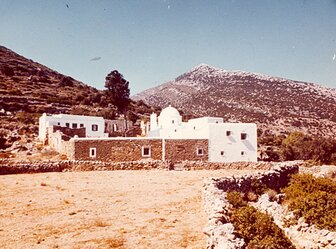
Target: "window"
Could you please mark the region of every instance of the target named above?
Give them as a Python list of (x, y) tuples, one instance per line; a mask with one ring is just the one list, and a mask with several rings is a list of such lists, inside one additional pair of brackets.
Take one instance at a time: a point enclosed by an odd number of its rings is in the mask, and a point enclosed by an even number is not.
[(65, 123), (66, 127), (68, 127), (69, 129), (70, 125), (69, 123)]
[(72, 123), (72, 128), (75, 128), (73, 129), (77, 128), (77, 123)]
[(85, 125), (81, 123), (80, 126), (80, 128), (83, 128), (84, 126)]
[(113, 130), (114, 132), (117, 131), (117, 124), (113, 124)]
[(96, 148), (90, 148), (90, 155), (89, 153), (90, 158), (96, 158)]
[(220, 154), (222, 156), (224, 156), (224, 151), (221, 151)]
[(193, 129), (195, 130), (196, 128), (194, 125)]
[(244, 156), (245, 154), (245, 152), (243, 151), (241, 151), (241, 155)]
[(98, 131), (98, 125), (96, 124), (92, 124), (92, 131)]
[(148, 146), (143, 146), (142, 149), (142, 157), (150, 157), (151, 155), (151, 148)]
[(174, 124), (174, 120), (172, 120), (172, 124)]
[(216, 124), (218, 124), (218, 121), (216, 121)]
[(58, 122), (57, 125), (60, 126), (60, 122)]
[(204, 155), (204, 152), (202, 148), (197, 148), (197, 156), (201, 156)]
[(246, 140), (247, 138), (247, 134), (245, 133), (241, 133), (241, 140)]
[(231, 135), (231, 131), (226, 131), (226, 136), (230, 136)]

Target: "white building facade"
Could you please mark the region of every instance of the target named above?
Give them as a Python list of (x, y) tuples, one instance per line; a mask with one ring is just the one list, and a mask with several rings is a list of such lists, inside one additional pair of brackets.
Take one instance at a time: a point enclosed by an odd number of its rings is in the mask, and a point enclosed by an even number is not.
[(257, 126), (253, 123), (224, 123), (222, 118), (212, 117), (207, 117), (191, 119), (187, 122), (182, 122), (182, 118), (178, 111), (170, 106), (164, 109), (163, 109), (159, 116), (153, 113), (150, 118), (150, 125), (148, 135), (148, 137), (168, 139), (208, 139), (208, 162), (237, 162), (242, 161), (257, 162)]
[(73, 129), (85, 128), (86, 137), (108, 137), (108, 135), (105, 131), (105, 125), (103, 117), (90, 116), (74, 115), (64, 114), (48, 115), (44, 113), (39, 119), (39, 140), (45, 144), (48, 134), (48, 128), (55, 126), (65, 127)]

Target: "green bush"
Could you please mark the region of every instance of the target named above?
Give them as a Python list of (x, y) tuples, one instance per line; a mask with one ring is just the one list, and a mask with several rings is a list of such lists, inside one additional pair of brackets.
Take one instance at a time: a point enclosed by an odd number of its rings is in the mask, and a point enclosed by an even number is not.
[(243, 199), (242, 195), (238, 192), (237, 191), (227, 192), (227, 197), (226, 197), (228, 201), (233, 207), (233, 208), (237, 208), (242, 207), (247, 205), (247, 202), (243, 200)]
[(283, 160), (312, 160), (318, 163), (328, 163), (330, 164), (335, 162), (336, 146), (336, 140), (328, 138), (320, 137), (314, 137), (306, 135), (300, 132), (292, 132), (287, 138), (283, 140), (280, 149), (281, 155)]
[(288, 205), (290, 210), (294, 211), (296, 218), (303, 217), (309, 225), (316, 225), (318, 228), (336, 231), (336, 182), (329, 178), (317, 178), (307, 174), (298, 174), (293, 177), (290, 182), (288, 187), (284, 188), (283, 191), (285, 194), (285, 200)]
[(249, 249), (255, 248), (276, 249), (286, 248), (287, 249), (293, 249), (295, 248), (290, 241), (285, 235), (283, 231), (278, 227), (274, 223), (272, 218), (267, 214), (262, 213), (257, 210), (253, 207), (249, 206), (244, 206), (234, 210), (230, 216), (230, 220), (233, 224), (236, 232), (239, 237), (243, 238)]

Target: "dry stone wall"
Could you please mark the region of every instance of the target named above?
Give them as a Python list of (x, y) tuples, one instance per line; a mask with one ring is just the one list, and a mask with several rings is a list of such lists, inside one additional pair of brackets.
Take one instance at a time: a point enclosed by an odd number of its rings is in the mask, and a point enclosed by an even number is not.
[[(286, 186), (291, 175), (298, 172), (299, 166), (292, 163), (290, 165), (280, 164), (271, 170), (266, 172), (246, 175), (237, 178), (233, 177), (216, 178), (208, 179), (204, 184), (204, 204), (205, 210), (208, 216), (208, 223), (204, 231), (208, 238), (208, 248), (214, 249), (233, 248), (245, 248), (246, 246), (242, 239), (236, 238), (233, 225), (229, 223), (228, 210), (231, 207), (226, 198), (227, 191), (236, 191), (245, 192), (250, 189), (252, 182), (258, 181), (271, 188), (281, 188)], [(298, 223), (293, 225), (287, 225), (290, 220), (294, 217), (293, 213), (288, 211), (287, 208), (275, 202), (270, 201), (268, 195), (263, 194), (256, 203), (251, 203), (251, 205), (260, 210), (269, 214), (273, 217), (275, 223), (284, 231), (287, 236), (297, 248), (312, 249), (327, 249), (336, 248), (336, 232), (332, 232), (327, 230), (320, 230), (314, 226), (308, 226), (303, 219), (299, 219)], [(322, 172), (327, 172), (327, 170), (333, 170), (333, 167), (328, 167)], [(305, 167), (304, 172), (309, 171)], [(296, 162), (300, 165), (302, 162)]]
[(233, 224), (229, 223), (228, 210), (230, 206), (226, 198), (227, 191), (247, 191), (251, 186), (252, 182), (258, 181), (269, 187), (283, 187), (288, 183), (290, 175), (298, 172), (298, 166), (293, 166), (282, 165), (276, 166), (271, 170), (266, 172), (245, 175), (237, 178), (233, 177), (213, 178), (206, 180), (204, 184), (204, 204), (205, 210), (208, 216), (208, 223), (203, 232), (208, 236), (208, 244), (207, 248), (212, 249), (234, 249), (245, 248), (246, 246), (243, 240), (235, 236)]
[(251, 204), (256, 208), (271, 215), (273, 218), (277, 226), (281, 228), (290, 239), (297, 248), (312, 249), (316, 249), (320, 248), (331, 249), (336, 248), (336, 232), (332, 232), (327, 230), (322, 230), (318, 229), (314, 226), (309, 226), (301, 217), (296, 225), (286, 226), (286, 222), (291, 220), (295, 215), (291, 212), (290, 212), (284, 207), (276, 202), (270, 202), (267, 194), (263, 194), (259, 199), (258, 202)]
[(28, 161), (8, 159), (0, 159), (0, 174), (36, 173), (43, 172), (81, 171), (108, 170), (149, 170), (153, 169), (174, 170), (175, 166), (178, 165), (180, 170), (203, 170), (226, 169), (253, 169), (266, 170), (274, 167), (269, 163), (248, 163), (244, 162), (228, 163), (220, 163), (222, 164), (215, 163), (203, 162), (187, 161), (177, 162), (157, 160), (147, 159), (143, 160), (119, 162), (107, 161), (81, 160), (70, 160), (48, 161)]

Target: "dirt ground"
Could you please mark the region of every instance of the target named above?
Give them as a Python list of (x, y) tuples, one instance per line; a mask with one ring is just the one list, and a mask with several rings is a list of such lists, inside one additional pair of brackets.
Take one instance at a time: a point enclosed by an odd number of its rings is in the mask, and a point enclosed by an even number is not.
[(9, 175), (0, 176), (0, 248), (138, 248), (206, 248), (206, 238), (202, 231), (206, 224), (207, 220), (202, 204), (202, 193), (203, 179), (214, 176), (236, 175), (246, 173), (246, 171), (223, 170), (211, 171), (169, 171), (154, 170), (150, 171), (107, 171), (52, 173)]

